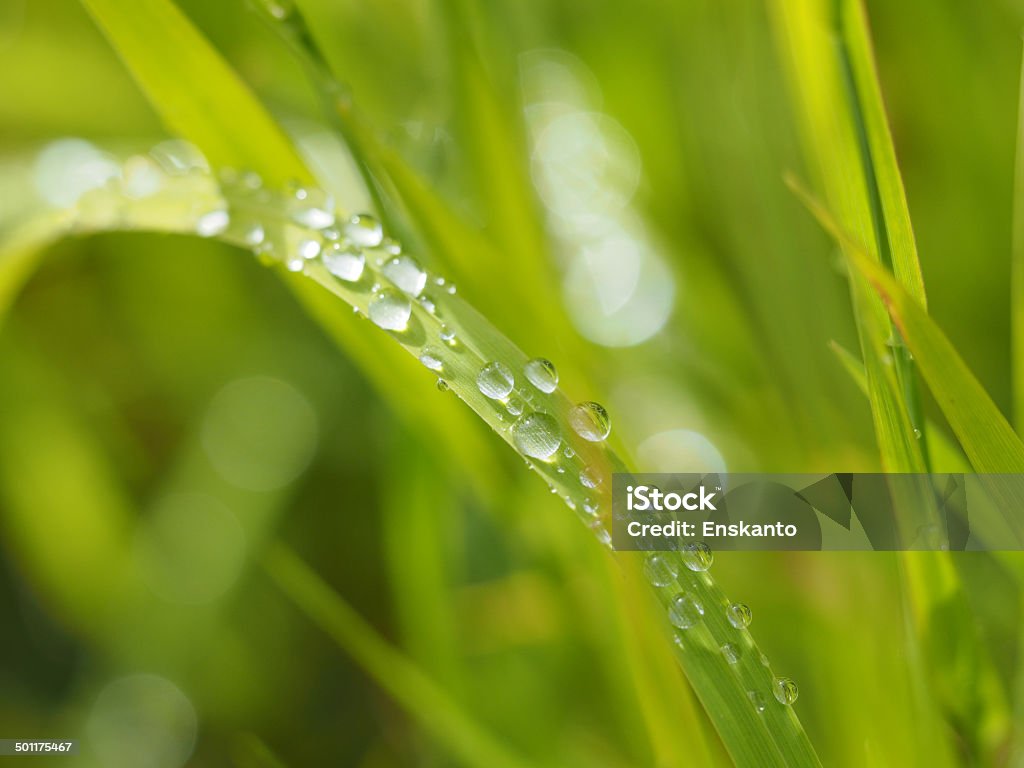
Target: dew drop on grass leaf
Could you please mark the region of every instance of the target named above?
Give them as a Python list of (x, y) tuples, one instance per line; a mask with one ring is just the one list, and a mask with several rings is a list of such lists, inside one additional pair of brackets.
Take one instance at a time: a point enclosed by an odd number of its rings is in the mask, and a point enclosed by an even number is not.
[(689, 629), (698, 623), (704, 615), (703, 605), (691, 594), (687, 593), (675, 596), (670, 603), (668, 610), (669, 619), (672, 625), (680, 629)]
[(311, 189), (299, 188), (294, 195), (295, 199), (292, 205), (291, 217), (296, 223), (312, 229), (321, 230), (333, 226), (335, 222), (334, 207), (334, 201), (332, 197), (323, 191), (315, 188)]
[(652, 553), (645, 558), (643, 569), (644, 574), (647, 579), (653, 586), (661, 587), (667, 586), (674, 581), (678, 573), (678, 571), (670, 559), (661, 554)]
[(720, 650), (727, 663), (734, 664), (738, 663), (741, 657), (741, 652), (739, 647), (732, 643), (727, 643), (722, 645)]
[(752, 619), (752, 613), (749, 607), (742, 603), (731, 603), (726, 610), (726, 615), (729, 622), (734, 628), (741, 629), (748, 627)]
[(748, 691), (748, 698), (758, 713), (763, 713), (766, 708), (766, 702), (764, 697), (756, 691), (750, 690), (752, 691)]
[(700, 572), (707, 571), (713, 563), (713, 554), (707, 545), (702, 542), (688, 543), (683, 549), (681, 555), (683, 562), (691, 571)]
[[(599, 482), (593, 471), (587, 468), (585, 468), (579, 472), (579, 480), (584, 487), (591, 489), (597, 488)], [(571, 459), (571, 454), (566, 456)]]
[(553, 392), (557, 386), (559, 378), (557, 371), (553, 363), (546, 359), (542, 358), (536, 358), (527, 362), (524, 367), (524, 372), (526, 377), (532, 385), (542, 392), (549, 393)]
[(263, 227), (260, 223), (256, 222), (247, 227), (243, 236), (246, 244), (253, 247), (261, 245), (265, 239), (265, 231)]
[(314, 259), (321, 254), (321, 246), (319, 240), (309, 239), (305, 239), (300, 241), (297, 247), (297, 254), (302, 258), (308, 260)]
[(569, 413), (569, 421), (575, 431), (582, 437), (591, 442), (599, 442), (605, 440), (611, 432), (611, 420), (605, 408), (597, 402), (587, 401), (574, 406)]
[(439, 378), (436, 382), (436, 387), (438, 391), (443, 392), (447, 392), (450, 388), (448, 383), (443, 379)]
[(437, 372), (441, 371), (443, 367), (443, 362), (438, 352), (430, 347), (425, 347), (419, 356), (419, 361), (430, 370)]
[(772, 691), (774, 696), (779, 703), (789, 706), (797, 701), (799, 694), (799, 689), (796, 683), (791, 679), (783, 677), (775, 677), (772, 683)]
[(445, 325), (442, 325), (439, 332), (440, 339), (446, 344), (450, 346), (454, 346), (457, 343), (456, 334), (454, 330)]
[(539, 459), (547, 459), (557, 451), (561, 443), (561, 439), (556, 421), (550, 414), (543, 412), (533, 412), (520, 418), (513, 426), (513, 436), (516, 447), (525, 455)]
[(388, 261), (381, 269), (383, 275), (402, 291), (411, 296), (416, 297), (421, 294), (426, 284), (427, 275), (418, 262), (410, 257), (406, 256), (399, 256)]
[(512, 416), (518, 416), (522, 414), (524, 409), (524, 405), (523, 401), (513, 395), (506, 403), (506, 409)]
[(514, 386), (514, 377), (512, 372), (504, 363), (494, 361), (484, 365), (477, 377), (477, 386), (480, 392), (490, 399), (503, 400), (510, 394)]
[(345, 225), (344, 233), (350, 242), (360, 247), (377, 247), (383, 241), (383, 231), (380, 222), (375, 218), (367, 214), (358, 214), (351, 217)]
[(384, 289), (378, 293), (371, 299), (368, 310), (369, 317), (374, 324), (383, 329), (394, 331), (406, 331), (411, 314), (411, 305), (407, 297), (389, 289)]
[(356, 282), (362, 277), (365, 265), (365, 255), (351, 246), (343, 246), (337, 243), (331, 243), (323, 252), (322, 261), (329, 272), (340, 279), (350, 282)]

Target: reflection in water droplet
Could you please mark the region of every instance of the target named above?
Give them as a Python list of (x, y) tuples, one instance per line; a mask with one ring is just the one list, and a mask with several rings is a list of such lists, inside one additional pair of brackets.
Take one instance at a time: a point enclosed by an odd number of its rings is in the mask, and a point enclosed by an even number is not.
[(772, 683), (772, 691), (774, 696), (779, 703), (789, 706), (793, 704), (798, 699), (799, 691), (797, 684), (791, 679), (783, 677), (775, 677)]
[(742, 603), (731, 603), (726, 610), (727, 619), (732, 626), (738, 629), (746, 628), (750, 625), (752, 618), (752, 613), (749, 607)]
[(700, 572), (707, 571), (713, 563), (713, 554), (707, 545), (702, 542), (689, 543), (684, 546), (681, 556), (684, 563), (691, 571)]
[(337, 243), (331, 243), (325, 250), (322, 257), (323, 264), (332, 275), (349, 282), (356, 282), (362, 277), (365, 265), (365, 258), (364, 254), (351, 246), (343, 246)]
[(368, 312), (372, 322), (383, 329), (394, 331), (406, 331), (411, 314), (411, 305), (407, 297), (395, 291), (384, 289), (377, 293), (370, 301)]
[(532, 385), (542, 392), (549, 393), (553, 392), (557, 386), (559, 378), (557, 371), (553, 363), (546, 359), (542, 358), (536, 358), (527, 362), (524, 367), (524, 373)]
[(542, 412), (534, 412), (521, 417), (515, 424), (513, 428), (513, 436), (516, 447), (525, 455), (539, 459), (546, 459), (556, 452), (561, 443), (561, 439), (556, 420), (549, 414)]
[(504, 363), (494, 361), (484, 365), (477, 377), (477, 385), (480, 392), (490, 399), (503, 400), (510, 394), (514, 386), (514, 377), (511, 370)]
[(415, 297), (421, 294), (426, 284), (427, 275), (417, 261), (407, 256), (399, 256), (388, 261), (381, 269), (383, 275), (402, 291), (411, 296)]
[(588, 401), (574, 406), (569, 413), (569, 421), (575, 431), (582, 437), (591, 442), (599, 442), (605, 440), (611, 432), (611, 419), (603, 406), (596, 402)]

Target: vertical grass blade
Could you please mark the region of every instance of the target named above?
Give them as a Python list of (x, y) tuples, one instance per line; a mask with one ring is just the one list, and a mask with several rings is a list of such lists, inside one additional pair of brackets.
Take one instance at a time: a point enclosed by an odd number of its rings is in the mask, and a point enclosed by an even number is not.
[(1013, 224), (1011, 262), (1011, 297), (1010, 310), (1011, 332), (1011, 368), (1013, 403), (1012, 419), (1018, 433), (1024, 432), (1024, 57), (1023, 55), (1020, 81), (1016, 152), (1016, 162), (1012, 218)]

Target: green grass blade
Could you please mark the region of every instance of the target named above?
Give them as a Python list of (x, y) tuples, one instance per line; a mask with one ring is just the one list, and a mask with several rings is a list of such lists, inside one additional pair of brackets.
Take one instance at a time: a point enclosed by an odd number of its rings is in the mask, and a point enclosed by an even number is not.
[(290, 141), (249, 89), (174, 3), (167, 0), (82, 0), (122, 58), (169, 131), (198, 145), (214, 165), (255, 170), (269, 183), (280, 186), (291, 180), (308, 181), (309, 174)]
[(346, 603), (296, 556), (279, 544), (266, 554), (265, 566), (272, 579), (312, 622), (320, 627), (398, 702), (462, 763), (483, 768), (526, 768), (530, 763), (511, 753), (465, 712), (417, 666), (387, 643)]
[(1022, 62), (1020, 83), (1016, 154), (1016, 168), (1013, 205), (1013, 233), (1011, 259), (1011, 300), (1010, 309), (1011, 331), (1011, 365), (1013, 404), (1012, 416), (1018, 433), (1024, 430), (1024, 56)]

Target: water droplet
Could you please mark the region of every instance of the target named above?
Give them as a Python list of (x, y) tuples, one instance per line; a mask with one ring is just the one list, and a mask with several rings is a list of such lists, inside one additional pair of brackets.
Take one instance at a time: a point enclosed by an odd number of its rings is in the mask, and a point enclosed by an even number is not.
[(702, 542), (687, 543), (683, 548), (681, 556), (684, 563), (691, 571), (700, 572), (707, 571), (713, 563), (713, 554), (707, 545)]
[(770, 666), (770, 661), (765, 653), (760, 653), (760, 661), (763, 666), (768, 667)]
[(324, 239), (331, 242), (340, 240), (341, 234), (337, 228), (332, 226), (321, 230), (321, 234)]
[(360, 247), (377, 247), (383, 240), (383, 231), (380, 222), (375, 218), (367, 214), (356, 214), (349, 219), (344, 228), (344, 232), (349, 241)]
[(741, 651), (739, 647), (732, 643), (727, 643), (722, 645), (720, 650), (727, 663), (732, 664), (738, 663), (741, 657)]
[(748, 698), (758, 713), (763, 713), (766, 708), (766, 703), (764, 697), (756, 691), (750, 690), (747, 694)]
[(395, 291), (385, 289), (376, 294), (370, 301), (368, 312), (371, 322), (384, 329), (394, 331), (406, 331), (411, 314), (411, 305), (407, 297)]
[(419, 297), (419, 303), (423, 306), (426, 311), (433, 315), (436, 315), (436, 306), (433, 300), (425, 294)]
[(455, 295), (457, 291), (455, 284), (449, 284), (447, 288), (447, 293), (450, 295)]
[(427, 275), (417, 261), (407, 256), (399, 256), (388, 261), (382, 268), (383, 275), (402, 291), (413, 297), (419, 296), (426, 284)]
[(323, 190), (298, 188), (294, 194), (295, 200), (291, 212), (291, 217), (296, 223), (309, 228), (319, 230), (333, 226), (335, 222), (334, 207), (334, 199)]
[(457, 343), (456, 334), (454, 330), (445, 325), (442, 325), (439, 332), (439, 336), (442, 341), (449, 346), (453, 346)]
[(595, 515), (599, 512), (599, 507), (598, 503), (591, 498), (588, 497), (583, 500), (583, 507), (584, 511), (591, 515)]
[(549, 393), (554, 391), (557, 386), (559, 378), (557, 371), (553, 363), (546, 359), (542, 358), (536, 358), (527, 362), (524, 367), (524, 372), (526, 377), (532, 385), (542, 392)]
[(750, 625), (752, 618), (752, 613), (749, 607), (742, 603), (731, 603), (726, 610), (727, 619), (732, 626), (738, 629), (746, 628)]
[(522, 414), (524, 409), (523, 401), (513, 395), (506, 403), (506, 408), (509, 413), (514, 416), (518, 416)]
[(669, 620), (674, 626), (680, 629), (689, 629), (700, 621), (704, 613), (703, 605), (688, 593), (678, 595), (672, 599), (668, 610)]
[(437, 372), (441, 371), (443, 367), (443, 363), (439, 353), (430, 347), (426, 347), (420, 352), (419, 361), (430, 370)]
[(574, 406), (569, 413), (569, 421), (575, 431), (582, 437), (591, 442), (600, 442), (607, 438), (611, 429), (611, 423), (609, 415), (603, 406), (596, 402), (588, 401)]
[(305, 260), (300, 256), (295, 256), (288, 259), (285, 263), (287, 270), (294, 273), (302, 272), (305, 267)]
[(919, 440), (922, 438), (922, 431), (918, 428), (914, 427), (913, 430), (914, 437)]
[(599, 484), (599, 480), (593, 471), (588, 468), (583, 468), (579, 474), (579, 480), (583, 486), (592, 489), (597, 488)]
[(450, 388), (448, 383), (443, 379), (439, 378), (436, 382), (436, 388), (441, 392), (447, 392)]
[(291, 0), (261, 0), (264, 9), (277, 21), (283, 21), (287, 19), (293, 11), (294, 7)]
[(513, 436), (516, 447), (525, 455), (539, 459), (546, 459), (556, 452), (561, 443), (561, 439), (556, 420), (550, 414), (543, 412), (534, 412), (519, 418), (513, 427)]
[(322, 258), (323, 263), (330, 273), (343, 280), (350, 282), (356, 282), (361, 278), (365, 265), (365, 255), (351, 246), (343, 246), (337, 243), (331, 243), (324, 251)]
[(774, 696), (779, 703), (789, 706), (793, 704), (798, 699), (799, 693), (799, 689), (796, 683), (791, 679), (783, 677), (775, 677), (772, 683), (772, 691)]
[(658, 587), (664, 587), (674, 582), (678, 572), (675, 566), (670, 559), (661, 554), (653, 553), (647, 556), (644, 561), (643, 570), (645, 576), (652, 585)]
[(230, 222), (230, 218), (227, 210), (215, 210), (207, 213), (200, 217), (196, 223), (196, 233), (202, 237), (213, 237), (220, 234), (226, 230)]
[(563, 451), (564, 457), (570, 459), (575, 456), (575, 452), (570, 446), (566, 446)]
[(265, 239), (265, 231), (263, 227), (260, 223), (256, 222), (250, 225), (246, 230), (243, 237), (247, 245), (255, 247), (262, 244)]
[(402, 247), (398, 242), (391, 238), (384, 238), (380, 246), (387, 254), (394, 256), (399, 256), (402, 252)]
[(477, 385), (480, 392), (490, 399), (503, 400), (510, 394), (514, 386), (514, 377), (511, 370), (503, 363), (495, 361), (487, 364), (482, 368), (477, 378)]
[(297, 247), (297, 255), (304, 259), (309, 260), (315, 259), (321, 252), (321, 245), (318, 240), (310, 239), (305, 239), (300, 241)]

